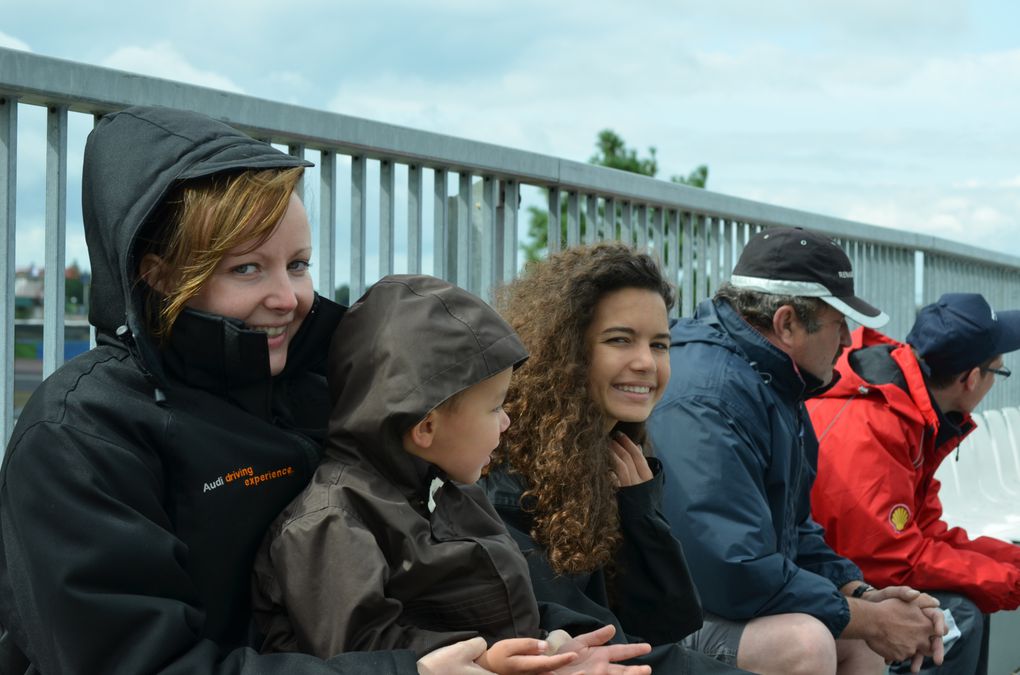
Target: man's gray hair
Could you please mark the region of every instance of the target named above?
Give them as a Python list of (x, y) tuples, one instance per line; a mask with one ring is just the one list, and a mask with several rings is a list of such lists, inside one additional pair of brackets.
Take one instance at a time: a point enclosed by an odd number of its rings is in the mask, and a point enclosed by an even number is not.
[(788, 305), (793, 308), (798, 319), (804, 326), (807, 333), (816, 333), (821, 327), (818, 318), (819, 311), (826, 305), (823, 300), (811, 297), (771, 294), (736, 287), (729, 283), (723, 283), (718, 289), (715, 295), (716, 300), (724, 299), (750, 324), (761, 331), (768, 333), (773, 331), (773, 316), (783, 306)]

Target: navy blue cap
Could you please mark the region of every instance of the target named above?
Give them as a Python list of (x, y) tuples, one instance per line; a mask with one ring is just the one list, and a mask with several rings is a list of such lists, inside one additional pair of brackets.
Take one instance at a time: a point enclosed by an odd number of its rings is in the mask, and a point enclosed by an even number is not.
[(936, 302), (921, 309), (906, 340), (924, 360), (933, 373), (951, 375), (969, 370), (996, 356), (1020, 349), (1020, 311), (994, 311), (982, 295), (974, 293), (946, 293)]

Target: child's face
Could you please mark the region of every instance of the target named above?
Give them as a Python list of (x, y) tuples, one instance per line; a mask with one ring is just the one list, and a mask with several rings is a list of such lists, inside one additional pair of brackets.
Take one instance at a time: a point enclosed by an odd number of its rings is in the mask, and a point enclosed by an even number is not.
[(500, 434), (508, 428), (511, 421), (502, 408), (511, 379), (512, 369), (509, 368), (472, 386), (460, 394), (457, 400), (433, 411), (435, 428), (433, 443), (430, 449), (428, 460), (443, 469), (451, 479), (463, 483), (474, 483), (479, 479), (481, 471), (490, 461), (492, 452), (498, 446)]
[(643, 422), (662, 396), (670, 375), (668, 318), (664, 300), (657, 292), (638, 288), (624, 288), (607, 294), (599, 300), (586, 335), (590, 358), (589, 391), (592, 400), (606, 414), (609, 430), (619, 422)]

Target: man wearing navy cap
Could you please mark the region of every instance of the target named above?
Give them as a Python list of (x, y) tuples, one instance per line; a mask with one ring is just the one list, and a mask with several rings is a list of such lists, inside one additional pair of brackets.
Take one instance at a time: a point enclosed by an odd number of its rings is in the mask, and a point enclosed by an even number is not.
[(1009, 377), (1002, 355), (1020, 349), (1020, 311), (994, 311), (980, 294), (952, 293), (921, 309), (904, 345), (866, 327), (854, 333), (852, 347), (836, 365), (841, 381), (808, 407), (820, 441), (819, 472), (812, 494), (813, 513), (834, 549), (858, 563), (868, 580), (877, 584), (899, 583), (930, 590), (950, 609), (963, 635), (947, 652), (940, 673), (987, 673), (987, 612), (1020, 607), (1020, 547), (984, 536), (971, 540), (961, 528), (950, 528), (943, 520), (935, 473), (939, 465), (975, 427), (970, 415), (999, 377)]
[(860, 568), (832, 550), (810, 515), (810, 494), (818, 446), (803, 402), (834, 384), (834, 363), (851, 340), (845, 317), (876, 328), (889, 318), (855, 294), (851, 263), (840, 247), (827, 237), (797, 228), (771, 228), (753, 237), (744, 249), (728, 284), (722, 285), (714, 299), (701, 302), (693, 319), (682, 319), (671, 326), (671, 380), (647, 424), (652, 443), (664, 467), (664, 512), (682, 543), (706, 611), (705, 626), (685, 641), (688, 646), (755, 673), (814, 674), (884, 673), (886, 661), (940, 654), (944, 623), (934, 598), (898, 584), (878, 590), (864, 584)]

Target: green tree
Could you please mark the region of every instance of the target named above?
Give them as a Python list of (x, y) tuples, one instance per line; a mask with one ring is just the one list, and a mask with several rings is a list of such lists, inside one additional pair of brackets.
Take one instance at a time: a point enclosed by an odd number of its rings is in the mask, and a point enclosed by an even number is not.
[[(647, 157), (639, 157), (636, 149), (627, 147), (622, 137), (610, 129), (603, 129), (598, 135), (596, 142), (596, 152), (588, 161), (592, 164), (652, 177), (657, 176), (658, 164), (655, 147), (649, 147)], [(528, 208), (529, 216), (528, 241), (520, 245), (527, 261), (537, 260), (547, 255), (548, 231), (548, 209), (532, 206)], [(671, 182), (698, 188), (705, 188), (708, 177), (708, 166), (700, 165), (686, 176), (675, 175), (670, 178)], [(560, 201), (561, 241), (566, 241), (567, 199), (564, 195)], [(587, 228), (587, 216), (582, 212), (579, 217), (582, 236)]]

